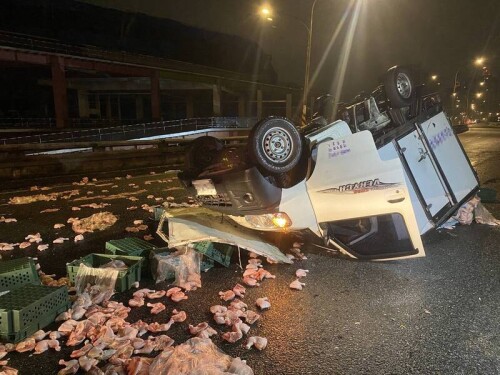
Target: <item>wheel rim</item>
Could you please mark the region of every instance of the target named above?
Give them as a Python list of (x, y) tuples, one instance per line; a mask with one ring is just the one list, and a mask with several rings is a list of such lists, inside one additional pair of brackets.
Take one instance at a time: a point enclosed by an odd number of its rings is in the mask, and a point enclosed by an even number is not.
[(290, 156), (293, 148), (291, 138), (292, 140), (291, 134), (287, 131), (281, 128), (270, 128), (264, 135), (262, 139), (262, 148), (266, 157), (270, 160), (275, 163), (282, 163), (286, 161)]
[(396, 81), (396, 85), (398, 93), (405, 99), (407, 99), (411, 97), (412, 91), (412, 87), (411, 82), (407, 74), (399, 72), (397, 76)]

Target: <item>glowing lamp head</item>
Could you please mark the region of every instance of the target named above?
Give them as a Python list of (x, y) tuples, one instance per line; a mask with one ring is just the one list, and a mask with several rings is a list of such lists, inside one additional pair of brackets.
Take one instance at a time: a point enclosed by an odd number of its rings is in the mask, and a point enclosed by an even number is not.
[(287, 214), (285, 213), (275, 213), (272, 218), (272, 222), (276, 227), (281, 228), (286, 228), (290, 226), (291, 226), (291, 221)]

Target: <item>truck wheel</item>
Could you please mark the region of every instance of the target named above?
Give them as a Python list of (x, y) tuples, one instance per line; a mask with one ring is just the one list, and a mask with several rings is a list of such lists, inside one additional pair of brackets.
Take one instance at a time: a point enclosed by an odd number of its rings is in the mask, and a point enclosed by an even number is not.
[(250, 134), (248, 144), (250, 157), (255, 164), (263, 170), (272, 174), (279, 174), (289, 171), (297, 165), (300, 159), (302, 151), (302, 140), (299, 132), (292, 122), (284, 118), (278, 117), (270, 117), (261, 121), (254, 126)]
[(194, 170), (201, 171), (212, 164), (216, 158), (218, 153), (223, 149), (223, 143), (217, 138), (209, 136), (204, 136), (197, 138), (189, 144), (188, 148), (185, 155), (185, 170)]
[(415, 83), (409, 70), (401, 67), (396, 66), (389, 69), (385, 76), (384, 82), (384, 86), (387, 97), (389, 99), (390, 103), (393, 108), (401, 108), (409, 106), (414, 103), (415, 93)]

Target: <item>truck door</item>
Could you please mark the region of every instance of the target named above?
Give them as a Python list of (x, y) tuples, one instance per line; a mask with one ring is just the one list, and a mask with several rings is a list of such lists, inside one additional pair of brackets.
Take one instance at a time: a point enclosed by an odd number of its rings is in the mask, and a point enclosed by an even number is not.
[(317, 147), (315, 169), (306, 184), (309, 196), (320, 230), (326, 241), (343, 252), (360, 259), (387, 259), (417, 257), (425, 255), (400, 159), (395, 159), (384, 161), (380, 159), (370, 131), (362, 131), (346, 137), (321, 143)]

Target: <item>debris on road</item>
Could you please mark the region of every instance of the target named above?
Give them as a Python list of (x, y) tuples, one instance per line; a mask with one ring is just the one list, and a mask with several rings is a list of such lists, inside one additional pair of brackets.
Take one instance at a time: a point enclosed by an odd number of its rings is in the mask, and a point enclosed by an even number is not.
[(309, 270), (299, 269), (297, 269), (296, 272), (296, 277), (300, 278), (305, 277), (306, 277), (308, 272), (309, 272)]
[(250, 349), (253, 345), (257, 350), (262, 350), (266, 348), (268, 342), (267, 338), (256, 336), (252, 336), (248, 338), (246, 345), (245, 344), (246, 349)]
[(12, 223), (17, 222), (17, 219), (13, 218), (6, 218), (3, 216), (1, 216), (0, 219), (0, 223), (4, 222), (5, 223)]
[(255, 303), (261, 310), (269, 309), (271, 307), (271, 303), (269, 301), (268, 297), (260, 297), (262, 298), (258, 298)]
[(92, 232), (95, 230), (104, 230), (115, 224), (118, 219), (118, 217), (109, 212), (99, 212), (88, 217), (81, 219), (75, 220), (72, 224), (72, 228), (74, 232), (78, 234), (82, 234), (86, 232)]
[(289, 287), (292, 289), (298, 290), (302, 290), (303, 288), (306, 284), (299, 281), (299, 279), (297, 279), (290, 283)]
[(496, 219), (481, 203), (481, 199), (476, 195), (460, 207), (455, 214), (438, 228), (445, 229), (453, 229), (457, 224), (466, 225), (470, 225), (474, 221), (480, 224), (484, 224), (494, 226), (500, 225), (500, 220)]

